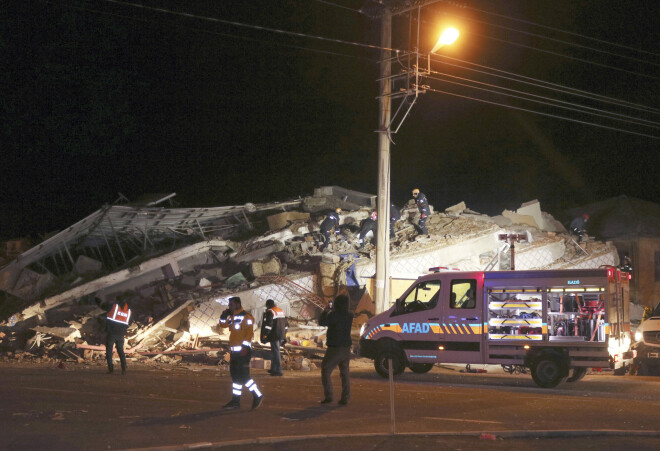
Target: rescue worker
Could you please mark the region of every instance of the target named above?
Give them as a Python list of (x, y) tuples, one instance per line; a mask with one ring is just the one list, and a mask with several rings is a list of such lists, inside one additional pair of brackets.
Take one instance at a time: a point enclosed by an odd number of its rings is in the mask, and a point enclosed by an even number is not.
[(230, 372), (232, 380), (232, 399), (222, 407), (226, 409), (239, 409), (243, 386), (247, 388), (253, 395), (252, 410), (256, 409), (261, 405), (263, 397), (256, 384), (250, 376), (250, 363), (252, 352), (252, 341), (254, 334), (254, 317), (248, 312), (243, 310), (240, 297), (229, 297), (229, 307), (221, 315), (218, 326), (222, 328), (230, 327), (229, 345), (230, 349)]
[(573, 219), (570, 224), (569, 229), (570, 233), (574, 235), (578, 238), (578, 242), (582, 241), (582, 236), (586, 234), (586, 230), (585, 225), (588, 221), (590, 217), (586, 212), (584, 214)]
[(281, 355), (281, 345), (286, 342), (286, 335), (288, 328), (288, 323), (284, 312), (281, 308), (277, 307), (272, 299), (267, 299), (266, 304), (267, 310), (264, 312), (261, 329), (261, 336), (260, 340), (262, 344), (270, 343), (272, 355), (271, 358), (271, 366), (269, 372), (271, 376), (282, 376)]
[(106, 340), (106, 357), (108, 369), (108, 374), (113, 373), (114, 369), (113, 362), (113, 348), (115, 345), (120, 359), (123, 376), (126, 372), (127, 366), (124, 350), (124, 338), (130, 322), (132, 313), (128, 303), (128, 295), (125, 294), (117, 297), (116, 301), (107, 313), (104, 328), (107, 333)]
[(630, 274), (633, 272), (632, 262), (629, 256), (625, 254), (623, 261), (620, 266), (619, 268), (623, 271), (624, 271)]
[(420, 190), (416, 188), (412, 192), (414, 198), (417, 206), (420, 213), (420, 218), (418, 222), (418, 226), (421, 233), (428, 236), (429, 233), (426, 227), (426, 222), (430, 213), (430, 209), (428, 201), (426, 197)]
[(390, 239), (394, 239), (396, 238), (395, 231), (395, 223), (399, 220), (401, 219), (401, 213), (399, 209), (392, 203), (390, 206)]
[(358, 238), (358, 249), (363, 247), (368, 234), (371, 232), (372, 238), (376, 236), (377, 230), (377, 212), (373, 211), (370, 215), (370, 217), (363, 220), (361, 226)]
[(331, 233), (334, 228), (334, 232), (336, 235), (339, 231), (339, 216), (343, 210), (341, 208), (337, 208), (334, 212), (330, 212), (323, 221), (320, 226), (320, 230), (325, 239), (324, 243), (320, 246), (320, 250), (324, 250), (329, 245)]
[(319, 325), (328, 327), (327, 334), (327, 349), (321, 365), (322, 380), (324, 397), (319, 403), (326, 404), (333, 401), (333, 389), (331, 375), (335, 367), (339, 365), (342, 391), (339, 404), (344, 405), (348, 404), (350, 397), (350, 390), (349, 367), (351, 355), (351, 347), (352, 343), (351, 334), (353, 315), (348, 309), (349, 299), (344, 295), (340, 295), (335, 298), (334, 305), (330, 302), (319, 318)]

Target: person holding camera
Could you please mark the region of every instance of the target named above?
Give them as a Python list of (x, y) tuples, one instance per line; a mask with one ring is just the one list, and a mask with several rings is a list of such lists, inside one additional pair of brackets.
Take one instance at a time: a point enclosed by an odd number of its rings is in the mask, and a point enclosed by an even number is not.
[(284, 311), (280, 308), (276, 306), (274, 300), (268, 299), (266, 302), (266, 311), (264, 312), (261, 329), (261, 335), (260, 340), (262, 344), (270, 343), (272, 353), (271, 360), (271, 369), (268, 371), (271, 376), (283, 376), (281, 361), (281, 345), (286, 342), (286, 334), (288, 327), (288, 323)]
[(324, 392), (324, 398), (320, 401), (322, 405), (333, 401), (333, 388), (331, 380), (331, 375), (335, 367), (339, 366), (342, 388), (342, 392), (339, 404), (344, 405), (348, 404), (350, 397), (349, 365), (351, 356), (351, 331), (353, 319), (353, 314), (348, 311), (349, 299), (344, 295), (340, 295), (335, 298), (334, 305), (330, 302), (319, 318), (319, 325), (327, 327), (327, 349), (321, 365), (322, 381)]
[(232, 380), (232, 399), (222, 407), (226, 409), (239, 409), (243, 386), (253, 393), (252, 411), (261, 405), (263, 397), (256, 384), (250, 376), (250, 363), (252, 352), (252, 342), (254, 334), (254, 317), (248, 312), (243, 310), (240, 297), (229, 297), (229, 307), (221, 315), (218, 326), (222, 328), (230, 328), (229, 344), (230, 348), (230, 372)]

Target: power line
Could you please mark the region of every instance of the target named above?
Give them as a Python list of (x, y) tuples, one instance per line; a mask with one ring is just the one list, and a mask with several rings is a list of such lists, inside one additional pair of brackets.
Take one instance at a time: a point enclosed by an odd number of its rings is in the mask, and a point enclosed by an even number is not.
[(473, 35), (488, 39), (497, 41), (540, 52), (573, 60), (609, 69), (623, 72), (660, 81), (660, 77), (657, 77), (609, 65), (592, 61), (585, 59), (571, 56), (560, 53), (542, 49), (532, 46), (517, 43), (489, 36), (481, 35), (476, 33), (472, 33)]
[[(457, 15), (452, 13), (442, 12), (444, 15), (457, 17), (463, 20), (483, 24), (492, 27), (499, 28), (517, 33), (542, 39), (558, 43), (576, 47), (621, 58), (652, 65), (660, 68), (660, 64), (643, 59), (621, 54), (595, 48), (573, 42), (567, 41), (536, 33), (527, 32), (522, 30), (488, 22)], [(421, 22), (429, 23), (426, 20)]]
[(240, 27), (270, 32), (280, 34), (313, 39), (331, 42), (378, 50), (397, 51), (401, 51), (393, 48), (387, 48), (379, 46), (351, 41), (344, 40), (297, 32), (256, 25), (221, 19), (215, 17), (203, 16), (190, 13), (181, 12), (134, 3), (117, 0), (101, 0), (106, 2), (143, 9), (161, 13), (175, 15), (190, 18)]
[[(428, 79), (444, 82), (479, 90), (532, 102), (563, 109), (619, 121), (653, 128), (660, 129), (660, 123), (655, 123), (645, 124), (639, 122), (651, 122), (640, 119), (617, 114), (612, 112), (605, 112), (611, 115), (594, 113), (583, 110), (591, 108), (580, 105), (573, 104), (556, 99), (539, 96), (529, 93), (519, 91), (511, 90), (507, 88), (491, 85), (474, 80), (466, 79), (459, 77), (454, 77), (462, 80), (510, 91), (525, 95), (532, 97), (537, 97), (545, 99), (555, 103), (551, 103), (506, 93), (503, 92), (462, 83), (429, 76)], [(579, 107), (575, 108), (566, 106), (558, 105), (556, 103), (564, 103)], [(622, 116), (633, 120), (629, 120), (613, 117), (610, 115)], [(452, 76), (447, 74), (436, 72), (441, 75)]]
[(499, 106), (540, 115), (569, 121), (585, 125), (595, 126), (595, 127), (617, 131), (639, 136), (655, 139), (660, 139), (660, 136), (657, 136), (640, 133), (627, 130), (579, 120), (533, 110), (501, 103), (486, 100), (440, 90), (426, 86), (427, 91), (450, 95), (453, 96)]
[[(590, 92), (553, 83), (514, 73), (491, 67), (444, 55), (438, 54), (437, 57), (443, 58), (486, 69), (520, 78), (518, 79), (479, 70), (467, 67), (440, 61), (445, 64), (484, 74), (525, 84), (529, 84), (551, 90), (563, 92), (580, 97), (594, 99), (606, 103), (614, 104), (651, 113), (660, 114), (660, 110), (655, 108), (597, 94)], [(542, 84), (536, 84), (524, 80), (529, 80), (537, 82)], [(432, 58), (432, 61), (439, 61), (438, 59)]]
[[(577, 33), (571, 32), (557, 28), (540, 24), (535, 22), (529, 21), (484, 10), (472, 7), (466, 6), (464, 8), (490, 15), (507, 19), (513, 21), (523, 23), (558, 32), (582, 38), (596, 42), (602, 43), (621, 48), (655, 56), (660, 58), (660, 54), (655, 53), (632, 47), (584, 35)], [(446, 0), (438, 0), (445, 3), (454, 4)]]
[[(280, 43), (262, 39), (253, 38), (227, 33), (223, 33), (194, 27), (184, 26), (183, 28), (193, 31), (252, 42), (256, 42), (262, 44), (282, 47), (322, 54), (363, 60), (374, 63), (378, 62), (375, 59), (317, 49), (306, 47)], [(138, 18), (134, 16), (128, 16), (104, 11), (96, 10), (74, 5), (61, 4), (48, 0), (44, 2), (66, 8), (78, 10), (96, 14), (109, 16), (152, 24), (158, 24), (158, 22), (146, 19)]]
[(314, 0), (320, 3), (336, 7), (341, 8), (358, 13), (358, 14), (362, 14), (360, 10), (359, 10), (341, 5), (324, 0)]

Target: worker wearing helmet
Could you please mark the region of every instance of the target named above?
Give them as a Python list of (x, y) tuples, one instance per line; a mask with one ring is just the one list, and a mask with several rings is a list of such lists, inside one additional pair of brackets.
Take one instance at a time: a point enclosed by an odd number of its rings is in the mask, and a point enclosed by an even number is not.
[(416, 188), (412, 192), (414, 198), (420, 213), (420, 218), (418, 224), (419, 229), (423, 235), (430, 235), (426, 227), (426, 222), (430, 213), (430, 209), (428, 201), (426, 197), (420, 190)]
[(362, 221), (359, 236), (358, 245), (358, 249), (363, 247), (366, 239), (369, 233), (372, 233), (372, 238), (376, 236), (377, 226), (377, 212), (373, 211), (370, 215), (370, 217)]
[(335, 235), (339, 232), (339, 219), (342, 209), (337, 207), (334, 212), (330, 212), (326, 217), (321, 224), (320, 229), (321, 232), (324, 237), (325, 241), (320, 247), (321, 250), (325, 249), (329, 244), (331, 234), (334, 230)]
[(584, 235), (586, 235), (586, 229), (585, 224), (589, 221), (589, 216), (586, 212), (583, 215), (579, 216), (572, 220), (570, 224), (569, 229), (570, 233), (576, 236), (579, 243)]

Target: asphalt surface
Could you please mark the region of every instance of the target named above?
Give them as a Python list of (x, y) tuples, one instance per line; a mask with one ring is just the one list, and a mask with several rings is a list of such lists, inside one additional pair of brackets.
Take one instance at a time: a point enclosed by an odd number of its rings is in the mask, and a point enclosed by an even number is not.
[[(270, 377), (262, 370), (253, 370), (253, 376), (265, 397), (260, 409), (250, 411), (251, 397), (246, 391), (241, 410), (226, 412), (220, 407), (231, 398), (231, 381), (226, 367), (195, 365), (130, 365), (128, 375), (106, 374), (102, 363), (66, 364), (6, 363), (0, 363), (0, 425), (2, 430), (1, 449), (188, 449), (194, 447), (212, 449), (306, 450), (321, 446), (325, 449), (399, 450), (431, 447), (437, 449), (555, 449), (562, 447), (593, 449), (660, 449), (660, 378), (590, 374), (582, 381), (551, 390), (536, 388), (529, 375), (487, 374), (466, 374), (438, 367), (423, 376), (407, 371), (395, 380), (395, 432), (392, 436), (388, 381), (377, 376), (369, 364), (357, 361), (352, 367), (352, 396), (349, 406), (317, 404), (322, 397), (319, 372), (286, 371), (284, 377)], [(339, 391), (339, 376), (334, 374), (335, 388)]]

